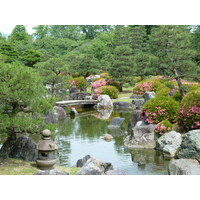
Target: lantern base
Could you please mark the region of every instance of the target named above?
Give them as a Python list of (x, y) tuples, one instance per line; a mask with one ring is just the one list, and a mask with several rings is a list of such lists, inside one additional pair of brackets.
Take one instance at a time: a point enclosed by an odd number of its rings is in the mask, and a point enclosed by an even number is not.
[(53, 165), (56, 164), (56, 159), (54, 160), (36, 160), (36, 163), (39, 169), (44, 170), (46, 170), (53, 169)]

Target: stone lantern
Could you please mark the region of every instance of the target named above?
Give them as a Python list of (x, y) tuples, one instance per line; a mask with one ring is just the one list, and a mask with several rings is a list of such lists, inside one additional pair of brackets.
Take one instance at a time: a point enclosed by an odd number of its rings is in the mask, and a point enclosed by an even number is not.
[(53, 166), (56, 162), (56, 153), (58, 148), (56, 144), (50, 139), (51, 134), (50, 130), (44, 129), (46, 130), (43, 130), (41, 134), (42, 134), (42, 140), (40, 140), (37, 146), (38, 154), (38, 159), (36, 161), (38, 168), (40, 168), (42, 170), (48, 170), (53, 169)]

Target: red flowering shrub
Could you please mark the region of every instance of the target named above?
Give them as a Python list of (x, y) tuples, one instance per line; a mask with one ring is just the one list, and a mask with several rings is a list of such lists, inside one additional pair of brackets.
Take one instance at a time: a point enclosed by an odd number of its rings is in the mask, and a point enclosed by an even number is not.
[(146, 91), (154, 91), (154, 92), (158, 90), (156, 89), (160, 86), (161, 82), (158, 80), (146, 80), (144, 81), (143, 81), (135, 85), (133, 89), (133, 93), (135, 94), (144, 95)]
[(143, 106), (142, 112), (142, 116), (146, 116), (146, 117), (145, 121), (152, 125), (152, 123), (156, 124), (164, 120), (167, 120), (171, 122), (172, 123), (176, 121), (177, 116), (179, 107), (179, 103), (170, 97), (161, 96), (157, 96), (157, 97), (151, 99), (146, 102)]
[(157, 133), (161, 135), (163, 135), (165, 133), (172, 131), (172, 124), (167, 120), (163, 120), (163, 121), (159, 123), (155, 126), (155, 130), (154, 128), (155, 133)]
[(184, 131), (186, 131), (200, 128), (200, 91), (193, 91), (186, 94), (182, 100), (180, 109), (178, 115), (178, 121), (177, 121), (180, 128)]
[(83, 87), (87, 87), (87, 83), (86, 79), (83, 78), (85, 77), (77, 77), (79, 78), (75, 78), (70, 81), (70, 87), (72, 87), (74, 85), (79, 89)]
[(112, 99), (114, 99), (118, 97), (119, 92), (117, 88), (113, 86), (109, 86), (105, 85), (107, 86), (102, 86), (94, 90), (94, 93), (98, 95), (98, 96), (101, 95), (107, 95)]
[(105, 86), (107, 83), (105, 79), (102, 79), (98, 80), (92, 83), (92, 88), (96, 89), (97, 88), (103, 86)]

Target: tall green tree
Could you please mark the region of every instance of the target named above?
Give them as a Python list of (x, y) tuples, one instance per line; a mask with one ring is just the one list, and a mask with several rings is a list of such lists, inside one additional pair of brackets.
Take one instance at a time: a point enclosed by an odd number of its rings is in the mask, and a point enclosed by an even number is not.
[[(4, 135), (8, 137), (7, 145), (12, 145), (12, 141), (15, 141), (18, 133), (24, 134), (31, 133), (39, 133), (46, 126), (43, 119), (43, 114), (47, 113), (52, 107), (46, 97), (46, 91), (42, 83), (40, 76), (34, 71), (30, 68), (14, 63), (10, 64), (0, 63), (0, 68), (1, 70), (0, 77), (0, 132), (1, 136)], [(0, 152), (0, 157), (5, 152)]]
[(27, 32), (26, 27), (23, 25), (16, 25), (14, 29), (13, 29), (11, 34), (9, 35), (8, 40), (11, 42), (15, 43), (19, 42), (23, 42), (25, 44), (29, 42), (31, 38), (31, 37)]
[(42, 39), (49, 36), (50, 32), (50, 27), (47, 25), (39, 25), (35, 27), (33, 27), (33, 31), (34, 29), (35, 31), (33, 34), (33, 36), (37, 38), (38, 39)]
[(188, 26), (176, 26), (172, 25), (168, 26), (165, 25), (160, 27), (159, 29), (154, 29), (149, 40), (150, 42), (152, 53), (159, 58), (156, 68), (158, 74), (163, 75), (167, 75), (176, 79), (177, 83), (179, 87), (179, 90), (182, 95), (185, 93), (181, 82), (181, 78), (191, 78), (196, 76), (196, 69), (197, 69), (196, 65), (193, 61), (193, 57), (194, 57), (196, 52), (192, 49), (191, 42), (191, 34)]
[(121, 45), (123, 46), (118, 46), (114, 51), (114, 61), (112, 66), (110, 69), (110, 74), (114, 80), (116, 80), (120, 82), (121, 87), (121, 91), (122, 91), (122, 87), (124, 83), (129, 82), (131, 77), (133, 76), (134, 68), (133, 58), (132, 54), (132, 50), (129, 46)]
[(59, 58), (51, 58), (45, 62), (36, 63), (34, 67), (39, 69), (40, 75), (42, 76), (44, 85), (48, 87), (49, 89), (49, 93), (50, 93), (52, 97), (57, 95), (58, 91), (63, 88), (67, 88), (67, 86), (68, 76), (65, 75), (67, 75), (69, 71), (69, 67), (68, 65), (63, 59)]

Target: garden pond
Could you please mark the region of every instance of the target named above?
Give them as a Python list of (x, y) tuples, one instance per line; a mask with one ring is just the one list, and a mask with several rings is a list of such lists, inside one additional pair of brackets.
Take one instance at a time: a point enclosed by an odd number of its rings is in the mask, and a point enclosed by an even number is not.
[[(131, 111), (114, 111), (111, 113), (101, 113), (91, 109), (86, 109), (74, 118), (69, 116), (61, 123), (59, 123), (58, 133), (55, 139), (58, 146), (59, 147), (58, 152), (59, 154), (58, 165), (65, 166), (75, 166), (78, 159), (82, 158), (87, 155), (91, 155), (91, 156), (104, 162), (111, 162), (115, 170), (124, 171), (128, 175), (163, 175), (168, 174), (167, 168), (170, 160), (166, 158), (164, 158), (160, 152), (153, 149), (137, 149), (131, 150), (127, 149), (124, 145), (124, 138), (128, 135), (127, 131), (129, 120), (131, 115)], [(115, 117), (121, 117), (125, 119), (121, 127), (117, 129), (109, 129), (108, 126), (110, 120)], [(109, 142), (105, 141), (101, 137), (107, 133), (113, 135), (113, 140)]]

